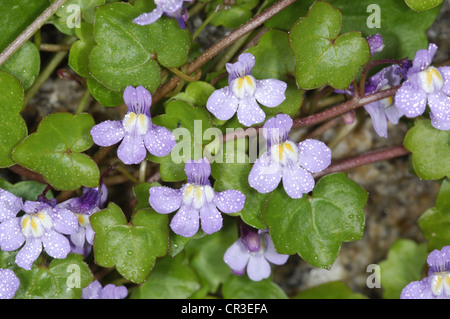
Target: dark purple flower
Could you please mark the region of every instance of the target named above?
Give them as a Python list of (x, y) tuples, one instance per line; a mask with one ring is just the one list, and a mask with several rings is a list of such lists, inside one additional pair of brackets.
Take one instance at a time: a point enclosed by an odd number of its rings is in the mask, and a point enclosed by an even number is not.
[(133, 20), (133, 24), (134, 23), (141, 25), (147, 25), (155, 22), (164, 14), (169, 17), (174, 18), (178, 21), (180, 28), (185, 29), (185, 23), (188, 18), (187, 10), (183, 8), (183, 1), (194, 1), (192, 0), (155, 0), (156, 8), (152, 11), (148, 13), (144, 13), (139, 16)]
[(174, 189), (167, 187), (151, 187), (150, 192), (149, 203), (158, 213), (167, 214), (178, 210), (172, 219), (170, 225), (174, 232), (185, 237), (190, 237), (196, 234), (199, 228), (199, 218), (201, 221), (201, 227), (204, 232), (208, 234), (214, 233), (222, 228), (222, 218), (220, 211), (224, 213), (236, 213), (243, 209), (245, 199), (245, 195), (236, 190), (228, 190), (220, 192), (216, 192), (212, 187), (209, 180), (211, 169), (208, 160), (203, 159), (198, 161), (188, 161), (185, 165), (185, 170), (187, 177), (187, 183), (182, 186), (181, 189)]
[(15, 295), (16, 292), (20, 285), (20, 282), (18, 278), (12, 270), (8, 269), (0, 269), (0, 299), (12, 299)]
[(124, 286), (116, 286), (112, 284), (108, 284), (104, 288), (98, 280), (94, 280), (93, 282), (86, 287), (82, 289), (82, 299), (121, 299), (125, 298), (128, 294), (128, 289)]
[[(54, 258), (64, 259), (70, 251), (70, 246), (69, 241), (63, 234), (68, 235), (75, 234), (78, 230), (78, 223), (75, 216), (68, 210), (63, 208), (54, 207), (45, 202), (35, 201), (26, 201), (20, 209), (26, 213), (20, 217), (12, 216), (0, 224), (0, 248), (5, 251), (10, 251), (18, 249), (25, 243), (16, 256), (16, 264), (25, 269), (29, 270), (34, 262), (39, 256), (43, 248), (48, 255)], [(9, 211), (11, 216), (18, 209), (18, 205)]]
[(427, 101), (430, 108), (430, 116), (432, 125), (439, 130), (450, 130), (450, 67), (438, 67), (431, 66), (432, 60), (437, 50), (437, 46), (433, 43), (429, 43), (428, 50), (422, 49), (417, 52), (412, 65), (409, 69), (407, 75), (407, 79), (398, 91), (395, 97), (395, 103), (400, 110), (409, 118), (420, 116), (425, 112)]
[(229, 120), (237, 111), (237, 116), (240, 123), (246, 126), (250, 126), (254, 124), (263, 122), (266, 116), (264, 112), (258, 104), (258, 102), (267, 107), (275, 107), (281, 104), (285, 99), (285, 92), (288, 84), (276, 79), (257, 80), (250, 74), (255, 63), (255, 59), (253, 55), (249, 53), (245, 53), (240, 55), (237, 62), (232, 64), (227, 63), (226, 68), (229, 75), (228, 80), (229, 86), (216, 90), (209, 98), (206, 105), (208, 110), (220, 120)]
[(239, 275), (243, 275), (246, 271), (249, 278), (254, 281), (259, 281), (269, 277), (271, 273), (271, 268), (269, 262), (278, 265), (285, 264), (289, 256), (289, 255), (280, 254), (276, 251), (268, 231), (267, 230), (259, 231), (248, 226), (243, 226), (240, 230), (244, 229), (246, 231), (241, 231), (241, 235), (239, 239), (230, 246), (225, 253), (224, 257), (224, 261), (231, 269), (234, 274)]
[[(370, 114), (375, 131), (380, 136), (386, 138), (388, 137), (387, 127), (389, 121), (394, 124), (397, 124), (400, 118), (403, 114), (396, 106), (393, 102), (393, 97), (387, 97), (387, 98), (374, 102), (368, 104), (364, 106), (365, 110)], [(369, 79), (366, 89), (366, 93), (369, 94), (388, 89), (400, 84), (402, 79), (401, 67), (398, 65), (391, 65), (391, 66), (384, 68), (379, 72), (370, 78)]]
[(292, 198), (301, 198), (303, 194), (310, 192), (314, 188), (315, 182), (311, 173), (317, 173), (323, 170), (331, 164), (331, 151), (323, 142), (312, 139), (305, 140), (298, 144), (289, 139), (288, 135), (293, 124), (292, 120), (288, 115), (280, 114), (275, 117), (270, 119), (264, 124), (263, 133), (267, 140), (267, 150), (257, 159), (250, 172), (248, 179), (250, 186), (254, 188), (261, 193), (267, 193), (273, 191), (279, 184), (282, 178), (284, 188), (287, 194)]
[(91, 130), (91, 134), (95, 143), (100, 146), (110, 146), (122, 141), (117, 151), (118, 157), (126, 164), (137, 164), (144, 160), (147, 154), (147, 150), (155, 156), (162, 157), (170, 153), (176, 143), (173, 134), (166, 128), (152, 124), (151, 119), (150, 109), (152, 102), (151, 94), (142, 86), (135, 88), (128, 86), (125, 90), (123, 96), (125, 104), (127, 105), (128, 111), (122, 121), (114, 121), (108, 120), (94, 126)]
[(450, 246), (445, 246), (440, 250), (435, 250), (430, 253), (427, 259), (427, 263), (429, 267), (428, 276), (421, 280), (412, 282), (404, 288), (401, 294), (401, 299), (450, 299)]
[(95, 233), (90, 223), (90, 219), (91, 215), (102, 209), (104, 203), (107, 197), (107, 188), (102, 184), (100, 192), (98, 188), (83, 188), (83, 194), (79, 197), (72, 198), (64, 202), (57, 205), (57, 207), (62, 207), (72, 212), (78, 221), (78, 232), (70, 235), (71, 248), (71, 252), (87, 256), (92, 248)]

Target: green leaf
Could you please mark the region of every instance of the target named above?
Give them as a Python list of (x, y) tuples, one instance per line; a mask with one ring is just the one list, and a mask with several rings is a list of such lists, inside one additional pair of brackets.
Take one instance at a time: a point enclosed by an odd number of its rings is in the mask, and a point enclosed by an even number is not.
[(332, 281), (334, 282), (329, 282), (310, 288), (306, 290), (302, 291), (295, 296), (294, 299), (367, 299), (367, 297), (363, 295), (358, 293), (354, 293), (346, 284), (340, 281)]
[(225, 299), (288, 299), (288, 298), (284, 291), (276, 284), (269, 279), (264, 279), (260, 281), (254, 281), (250, 280), (247, 276), (240, 276), (230, 275), (223, 285), (222, 289), (222, 293)]
[(15, 295), (15, 299), (80, 299), (82, 294), (82, 289), (88, 285), (93, 281), (94, 277), (90, 270), (88, 265), (83, 260), (83, 256), (78, 254), (70, 254), (64, 259), (53, 259), (48, 267), (42, 266), (35, 266), (30, 270), (25, 270), (15, 266), (13, 270), (19, 279), (21, 284)]
[(196, 81), (194, 82), (190, 82), (186, 87), (184, 91), (177, 94), (170, 98), (169, 102), (173, 100), (181, 100), (189, 103), (194, 106), (199, 107), (205, 107), (208, 99), (211, 94), (215, 91), (215, 87), (207, 82), (201, 81)]
[(418, 12), (426, 11), (438, 6), (444, 1), (442, 0), (405, 0), (405, 3), (412, 9)]
[(449, 233), (450, 225), (450, 179), (445, 179), (442, 184), (436, 200), (435, 207), (429, 209), (419, 218), (418, 223), (425, 237), (429, 241), (427, 250), (442, 249), (443, 246), (450, 245), (450, 231)]
[(7, 167), (13, 165), (15, 162), (11, 159), (10, 155), (17, 144), (27, 136), (27, 127), (25, 122), (19, 113), (22, 109), (24, 100), (24, 91), (22, 86), (18, 80), (10, 74), (0, 71), (0, 86), (2, 93), (0, 97), (0, 167)]
[(167, 215), (159, 214), (151, 209), (142, 209), (135, 213), (130, 223), (127, 224), (126, 219), (121, 209), (115, 203), (110, 203), (107, 208), (92, 215), (91, 220), (92, 226), (96, 233), (94, 240), (94, 254), (96, 263), (103, 267), (116, 267), (117, 271), (125, 278), (135, 283), (142, 283), (146, 280), (154, 265), (157, 257), (166, 256), (168, 249), (168, 219)]
[(328, 3), (317, 1), (310, 9), (307, 17), (301, 19), (294, 25), (289, 34), (290, 45), (295, 55), (295, 71), (297, 83), (300, 88), (307, 89), (313, 89), (326, 84), (338, 89), (346, 89), (358, 73), (361, 67), (371, 59), (370, 50), (367, 42), (359, 32), (350, 32), (340, 35), (341, 29), (341, 14), (339, 9), (336, 9)]
[(195, 107), (184, 101), (174, 99), (169, 102), (166, 107), (166, 113), (162, 115), (152, 118), (154, 124), (166, 127), (173, 132), (177, 140), (177, 144), (173, 149), (171, 153), (163, 157), (157, 157), (152, 155), (148, 155), (148, 159), (154, 162), (161, 164), (160, 169), (161, 179), (168, 182), (181, 181), (186, 179), (184, 168), (186, 161), (192, 159), (199, 159), (203, 157), (202, 145), (208, 141), (203, 139), (205, 131), (212, 126), (210, 115), (204, 107)]
[(184, 260), (182, 255), (179, 255), (173, 259), (170, 255), (158, 260), (152, 272), (147, 279), (145, 283), (134, 291), (131, 297), (133, 299), (184, 299), (189, 298), (201, 287), (197, 276), (193, 270), (188, 266)]
[[(36, 201), (39, 195), (41, 195), (45, 189), (46, 189), (47, 185), (34, 181), (23, 181), (12, 184), (5, 180), (0, 177), (0, 188), (1, 188), (10, 192), (16, 196), (22, 198), (23, 200)], [(55, 197), (53, 195), (50, 189), (46, 194), (46, 198), (51, 199)]]
[(146, 26), (142, 26), (132, 23), (133, 19), (141, 14), (143, 1), (137, 1), (135, 6), (122, 2), (107, 4), (96, 9), (94, 28), (94, 37), (96, 44), (89, 55), (89, 67), (92, 77), (105, 87), (114, 90), (123, 91), (128, 84), (134, 86), (143, 85), (152, 93), (161, 83), (160, 65), (164, 67), (178, 67), (186, 63), (191, 43), (191, 35), (188, 30), (180, 29), (176, 20), (165, 17), (161, 18), (156, 22)]
[(414, 126), (407, 133), (404, 140), (404, 145), (408, 150), (412, 152), (412, 161), (414, 170), (418, 177), (428, 180), (439, 179), (446, 177), (450, 177), (450, 161), (447, 159), (450, 158), (450, 131), (445, 131), (439, 130), (433, 127), (430, 120), (420, 119), (415, 121)]
[(98, 186), (99, 180), (99, 169), (93, 160), (88, 156), (81, 153), (91, 147), (93, 143), (90, 131), (94, 124), (92, 116), (88, 114), (73, 115), (69, 113), (54, 113), (45, 117), (40, 123), (36, 132), (30, 135), (19, 144), (14, 150), (12, 154), (13, 159), (22, 166), (26, 167), (43, 175), (47, 182), (51, 184), (55, 189), (62, 190), (72, 190), (80, 188), (81, 186), (94, 187)]
[(396, 240), (388, 252), (387, 259), (380, 262), (379, 265), (381, 269), (381, 284), (384, 289), (383, 296), (384, 299), (398, 299), (404, 287), (412, 281), (416, 281), (421, 279), (421, 272), (426, 262), (427, 254), (426, 244), (417, 244), (410, 240), (404, 239)]
[(263, 218), (269, 228), (275, 247), (279, 253), (291, 255), (297, 253), (307, 262), (317, 267), (330, 268), (336, 258), (342, 243), (348, 241), (354, 241), (359, 239), (363, 236), (365, 218), (363, 210), (367, 201), (367, 192), (354, 182), (348, 179), (344, 173), (334, 173), (321, 178), (316, 185), (313, 191), (312, 197), (305, 196), (300, 199), (292, 199), (280, 187), (273, 191), (267, 202), (266, 207), (263, 213)]
[(217, 0), (210, 3), (207, 8), (208, 15), (213, 14), (213, 12), (219, 8), (219, 10), (214, 18), (212, 19), (211, 24), (215, 26), (223, 26), (227, 28), (236, 28), (248, 21), (253, 16), (252, 9), (258, 5), (259, 0), (238, 0), (234, 1), (231, 5), (225, 5), (223, 0)]

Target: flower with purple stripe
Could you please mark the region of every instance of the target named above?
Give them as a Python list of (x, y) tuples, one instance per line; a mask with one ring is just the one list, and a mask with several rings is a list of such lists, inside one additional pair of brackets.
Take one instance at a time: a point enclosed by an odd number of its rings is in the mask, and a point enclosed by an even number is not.
[(18, 278), (12, 270), (8, 269), (0, 269), (0, 299), (12, 299), (15, 295), (20, 285), (20, 282)]
[(184, 1), (194, 1), (192, 0), (155, 0), (156, 7), (153, 11), (146, 13), (142, 14), (133, 20), (133, 24), (134, 23), (141, 25), (146, 25), (151, 24), (157, 21), (163, 14), (169, 17), (176, 19), (180, 27), (180, 28), (184, 29), (186, 25), (185, 24), (188, 18), (188, 14), (186, 9), (183, 6)]
[(250, 279), (254, 281), (259, 281), (269, 277), (271, 273), (271, 268), (270, 263), (277, 265), (281, 265), (287, 262), (289, 255), (280, 254), (276, 251), (268, 231), (266, 230), (262, 231), (254, 229), (246, 225), (240, 225), (240, 238), (227, 249), (224, 255), (224, 261), (231, 269), (234, 274), (241, 276), (247, 271), (247, 274)]
[(430, 253), (427, 259), (427, 263), (429, 267), (428, 276), (421, 280), (412, 282), (403, 289), (401, 295), (401, 299), (450, 299), (450, 246), (445, 246), (440, 250), (435, 250)]
[(128, 294), (128, 289), (124, 286), (116, 286), (112, 284), (108, 284), (104, 288), (98, 280), (94, 280), (93, 282), (86, 287), (82, 289), (82, 299), (124, 299)]
[(207, 108), (214, 116), (220, 120), (228, 120), (237, 112), (238, 121), (245, 126), (250, 126), (254, 124), (263, 122), (266, 116), (264, 112), (258, 104), (258, 102), (267, 107), (273, 108), (281, 104), (285, 99), (285, 92), (288, 84), (276, 79), (272, 79), (256, 80), (252, 75), (251, 71), (255, 64), (255, 57), (249, 53), (245, 53), (240, 55), (237, 62), (233, 64), (227, 63), (226, 68), (229, 75), (228, 80), (229, 85), (223, 88), (214, 91), (207, 101)]
[(78, 232), (70, 235), (71, 251), (73, 253), (81, 254), (86, 256), (90, 253), (93, 243), (95, 233), (90, 222), (90, 216), (98, 211), (102, 208), (107, 196), (107, 188), (103, 185), (99, 188), (83, 188), (83, 194), (79, 197), (71, 198), (64, 202), (57, 205), (57, 207), (64, 208), (72, 212), (78, 221)]
[(174, 136), (167, 128), (155, 125), (151, 120), (150, 108), (152, 103), (152, 99), (151, 95), (144, 87), (140, 86), (136, 88), (129, 86), (125, 89), (123, 96), (124, 101), (127, 106), (127, 112), (123, 120), (119, 121), (114, 121), (108, 120), (94, 126), (91, 130), (91, 134), (95, 143), (100, 146), (110, 146), (122, 141), (117, 151), (118, 157), (126, 164), (137, 164), (144, 160), (147, 154), (147, 150), (155, 156), (162, 157), (170, 153), (176, 143)]
[[(374, 128), (377, 134), (382, 137), (387, 138), (388, 136), (388, 121), (394, 124), (398, 124), (399, 120), (403, 115), (399, 108), (396, 106), (392, 97), (387, 97), (387, 98), (367, 104), (364, 107), (371, 117)], [(366, 94), (370, 94), (391, 88), (400, 84), (402, 80), (402, 76), (401, 67), (396, 64), (382, 69), (381, 71), (369, 78), (368, 84), (366, 86)]]
[[(20, 208), (16, 199), (16, 205), (7, 207), (2, 206), (2, 211), (7, 211), (9, 218), (3, 221), (0, 225), (0, 248), (5, 251), (10, 251), (18, 249), (23, 245), (16, 256), (15, 260), (17, 265), (29, 271), (33, 263), (41, 254), (43, 247), (46, 253), (53, 258), (64, 259), (70, 251), (70, 246), (69, 241), (63, 234), (68, 235), (75, 234), (78, 230), (78, 224), (76, 218), (68, 209), (52, 207), (49, 202), (33, 201), (26, 201)], [(22, 217), (11, 216), (18, 213), (21, 209), (26, 213)], [(9, 203), (12, 200), (11, 193)]]
[(305, 194), (313, 190), (315, 183), (314, 179), (311, 173), (317, 173), (323, 170), (331, 164), (331, 151), (323, 142), (312, 139), (308, 139), (297, 144), (290, 140), (288, 135), (293, 124), (292, 120), (288, 115), (280, 114), (275, 117), (268, 120), (263, 127), (263, 134), (267, 141), (267, 151), (262, 154), (256, 161), (253, 166), (248, 177), (248, 181), (251, 187), (255, 188), (260, 193), (268, 193), (274, 190), (283, 179), (283, 188), (291, 198), (300, 198)]
[(205, 233), (210, 234), (216, 232), (222, 228), (223, 219), (220, 212), (228, 214), (238, 212), (243, 209), (245, 199), (245, 195), (236, 190), (227, 190), (220, 192), (215, 192), (210, 183), (209, 178), (211, 171), (211, 166), (206, 158), (196, 161), (188, 161), (185, 165), (185, 172), (187, 176), (187, 183), (182, 186), (181, 189), (174, 189), (167, 187), (152, 187), (150, 191), (149, 204), (159, 213), (166, 214), (177, 211), (170, 224), (171, 229), (177, 234), (186, 237), (191, 237), (196, 234), (199, 228), (199, 220), (201, 220), (201, 228)]
[(420, 116), (425, 112), (427, 102), (430, 109), (430, 116), (432, 125), (437, 129), (442, 130), (450, 130), (450, 67), (448, 66), (437, 68), (431, 65), (434, 56), (437, 50), (437, 46), (433, 43), (429, 43), (428, 50), (423, 49), (418, 51), (413, 61), (412, 66), (408, 71), (406, 80), (398, 91), (395, 97), (395, 103), (400, 110), (409, 118)]

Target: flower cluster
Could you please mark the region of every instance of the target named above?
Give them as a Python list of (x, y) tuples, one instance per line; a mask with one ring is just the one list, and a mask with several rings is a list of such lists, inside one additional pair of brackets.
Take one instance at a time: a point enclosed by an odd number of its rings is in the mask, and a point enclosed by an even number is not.
[(435, 250), (430, 253), (427, 259), (427, 263), (429, 267), (428, 276), (421, 280), (412, 282), (403, 289), (401, 295), (401, 299), (450, 299), (450, 246), (445, 246), (440, 250)]

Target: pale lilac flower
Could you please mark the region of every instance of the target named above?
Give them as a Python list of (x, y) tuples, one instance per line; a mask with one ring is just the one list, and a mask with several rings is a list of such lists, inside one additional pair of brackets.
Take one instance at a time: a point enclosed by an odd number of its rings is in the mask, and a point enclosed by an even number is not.
[(20, 285), (20, 282), (18, 278), (12, 270), (8, 269), (0, 269), (0, 299), (12, 299), (15, 295), (16, 292)]
[(377, 53), (382, 51), (384, 48), (383, 38), (382, 38), (381, 34), (374, 34), (376, 35), (372, 35), (365, 38), (368, 42), (370, 50), (370, 52), (372, 56)]
[[(387, 97), (387, 98), (367, 104), (364, 107), (371, 117), (374, 128), (377, 134), (382, 137), (387, 138), (388, 136), (388, 121), (394, 124), (398, 124), (399, 118), (404, 115), (395, 104), (392, 97)], [(396, 64), (382, 69), (381, 71), (369, 78), (369, 80), (365, 90), (367, 94), (373, 93), (391, 88), (400, 84), (402, 79), (401, 67)]]
[(177, 234), (186, 237), (191, 237), (196, 234), (199, 228), (199, 218), (201, 221), (201, 228), (206, 234), (211, 234), (221, 229), (223, 221), (220, 211), (227, 214), (238, 212), (243, 209), (245, 199), (245, 195), (236, 190), (227, 190), (220, 192), (215, 192), (210, 183), (209, 178), (211, 171), (210, 165), (207, 159), (203, 159), (198, 161), (188, 161), (185, 165), (185, 170), (187, 177), (187, 183), (182, 186), (181, 189), (174, 189), (167, 187), (152, 187), (150, 191), (149, 204), (159, 213), (166, 214), (177, 211), (170, 224), (171, 229)]
[(224, 255), (224, 261), (231, 269), (234, 274), (239, 275), (243, 275), (246, 271), (249, 278), (254, 281), (259, 281), (269, 277), (271, 273), (271, 267), (269, 262), (278, 265), (285, 264), (289, 256), (290, 255), (279, 254), (276, 250), (269, 234), (267, 230), (262, 231), (251, 228), (246, 225), (241, 225), (240, 230), (240, 238), (228, 248)]
[(86, 287), (82, 289), (82, 299), (124, 299), (128, 294), (128, 289), (124, 286), (116, 286), (112, 284), (108, 284), (104, 288), (98, 280), (94, 280), (93, 282)]
[(430, 253), (427, 259), (427, 263), (429, 267), (428, 276), (421, 280), (412, 282), (404, 288), (401, 294), (401, 299), (450, 299), (450, 246), (445, 246), (440, 250), (435, 250)]
[(245, 53), (240, 55), (237, 62), (232, 64), (227, 63), (226, 68), (229, 75), (228, 80), (229, 85), (223, 88), (216, 90), (209, 98), (207, 102), (207, 108), (214, 116), (220, 120), (228, 120), (237, 112), (238, 121), (245, 126), (250, 126), (254, 124), (263, 122), (266, 116), (264, 112), (258, 104), (258, 102), (267, 107), (275, 107), (281, 104), (285, 99), (285, 92), (288, 84), (276, 79), (272, 79), (256, 80), (252, 75), (251, 71), (255, 64), (255, 57), (249, 53)]
[(147, 150), (155, 156), (162, 157), (170, 153), (176, 143), (174, 136), (167, 128), (159, 126), (153, 124), (151, 120), (150, 108), (152, 103), (152, 99), (151, 95), (144, 87), (140, 86), (136, 88), (129, 86), (125, 89), (123, 96), (125, 104), (127, 105), (128, 111), (122, 121), (114, 121), (108, 120), (94, 126), (91, 130), (91, 134), (95, 143), (100, 146), (110, 146), (122, 141), (117, 151), (118, 157), (126, 164), (137, 164), (144, 160), (147, 154)]
[[(18, 199), (13, 206), (3, 206), (1, 210), (10, 216), (0, 224), (0, 248), (5, 251), (10, 251), (18, 249), (25, 243), (16, 256), (15, 260), (17, 265), (29, 271), (33, 263), (41, 254), (43, 247), (46, 253), (53, 258), (64, 259), (70, 251), (70, 246), (69, 241), (63, 234), (69, 235), (78, 232), (78, 224), (74, 215), (66, 209), (54, 207), (47, 202), (37, 201), (27, 201), (19, 208)], [(11, 216), (22, 210), (26, 213), (21, 217)], [(7, 202), (12, 203), (12, 197), (8, 194), (9, 199)]]
[(323, 170), (331, 164), (331, 151), (323, 142), (312, 139), (305, 140), (298, 144), (289, 139), (288, 135), (293, 123), (292, 119), (288, 115), (280, 114), (275, 117), (270, 119), (264, 124), (263, 133), (267, 141), (267, 151), (262, 154), (256, 161), (253, 166), (248, 177), (248, 181), (251, 187), (255, 188), (260, 193), (268, 193), (274, 190), (279, 184), (282, 179), (284, 189), (291, 198), (300, 198), (305, 194), (313, 190), (315, 183), (314, 179), (311, 173), (317, 173)]
[(159, 19), (163, 14), (169, 17), (176, 19), (181, 29), (185, 29), (185, 23), (188, 19), (188, 15), (187, 11), (183, 6), (183, 1), (194, 1), (192, 0), (155, 0), (156, 8), (152, 11), (148, 13), (144, 13), (139, 16), (133, 20), (133, 24), (134, 23), (141, 25), (147, 25), (153, 23)]
[(72, 212), (78, 221), (78, 232), (69, 236), (71, 245), (71, 252), (87, 256), (90, 252), (93, 244), (95, 232), (92, 227), (90, 221), (90, 217), (95, 213), (102, 209), (107, 196), (107, 190), (103, 183), (102, 186), (95, 188), (83, 188), (83, 194), (79, 197), (69, 199), (57, 205), (57, 207), (62, 207)]
[(450, 130), (450, 67), (437, 67), (431, 66), (432, 60), (437, 50), (437, 46), (433, 43), (429, 43), (428, 50), (423, 49), (418, 51), (413, 61), (412, 67), (408, 70), (407, 79), (398, 91), (395, 97), (395, 103), (400, 110), (409, 118), (420, 116), (425, 112), (427, 102), (430, 109), (431, 124), (437, 129), (442, 130)]

